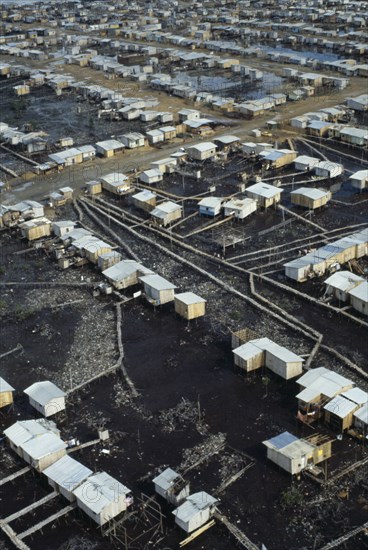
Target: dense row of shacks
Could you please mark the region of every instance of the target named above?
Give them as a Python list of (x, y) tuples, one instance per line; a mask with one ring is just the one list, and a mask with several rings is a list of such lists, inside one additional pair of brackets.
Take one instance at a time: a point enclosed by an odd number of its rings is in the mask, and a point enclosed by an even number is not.
[[(65, 408), (65, 393), (50, 381), (35, 382), (23, 392), (29, 396), (30, 405), (45, 418), (19, 421), (3, 431), (10, 448), (35, 469), (46, 477), (50, 486), (67, 500), (73, 502), (100, 526), (106, 523), (126, 510), (134, 502), (129, 489), (105, 472), (94, 473), (88, 468), (68, 455), (68, 444), (61, 439), (59, 430), (54, 422), (46, 418), (60, 414)], [(182, 476), (168, 467), (153, 479), (156, 492), (177, 508), (173, 511), (175, 521), (182, 529), (189, 533), (200, 527), (209, 520), (213, 513), (218, 500), (205, 492), (190, 494), (190, 485)], [(12, 404), (14, 389), (4, 379), (0, 378), (0, 408)], [(102, 440), (107, 434), (102, 431)], [(69, 444), (76, 444), (72, 439)]]

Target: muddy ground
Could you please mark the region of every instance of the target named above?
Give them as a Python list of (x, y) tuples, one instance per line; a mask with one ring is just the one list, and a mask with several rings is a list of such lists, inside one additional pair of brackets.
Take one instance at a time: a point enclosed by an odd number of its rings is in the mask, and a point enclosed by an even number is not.
[[(172, 305), (154, 309), (141, 298), (123, 305), (121, 331), (125, 355), (125, 366), (140, 396), (134, 400), (120, 371), (69, 395), (66, 415), (58, 420), (64, 438), (78, 437), (82, 442), (95, 439), (97, 426), (103, 425), (110, 430), (111, 440), (104, 445), (111, 454), (102, 454), (100, 445), (76, 452), (74, 456), (95, 471), (103, 469), (131, 488), (137, 499), (141, 491), (153, 495), (151, 479), (167, 465), (185, 471), (198, 457), (209, 457), (186, 474), (193, 491), (204, 490), (219, 497), (219, 509), (257, 544), (264, 543), (269, 550), (317, 548), (365, 520), (368, 501), (367, 487), (362, 482), (368, 471), (364, 466), (351, 476), (324, 488), (306, 478), (293, 483), (288, 475), (267, 461), (262, 441), (284, 430), (310, 436), (311, 430), (296, 423), (296, 383), (282, 381), (268, 372), (257, 372), (248, 377), (234, 370), (229, 331), (249, 326), (259, 335), (267, 336), (301, 354), (309, 353), (313, 344), (253, 307), (229, 295), (204, 277), (184, 267), (146, 244), (136, 249), (145, 264), (176, 283), (182, 291), (193, 289), (208, 300), (207, 317), (189, 324), (175, 315)], [(114, 300), (110, 298), (93, 298), (89, 288), (75, 286), (82, 279), (98, 282), (102, 276), (91, 266), (59, 272), (53, 259), (37, 251), (17, 254), (29, 246), (13, 235), (2, 234), (2, 282), (30, 282), (37, 281), (67, 283), (66, 288), (7, 287), (2, 293), (0, 355), (22, 343), (23, 349), (0, 360), (1, 373), (17, 390), (14, 409), (0, 417), (2, 430), (18, 419), (35, 417), (22, 392), (28, 384), (41, 379), (51, 379), (66, 391), (114, 364), (118, 356)], [(105, 548), (110, 542), (79, 512), (74, 512), (58, 522), (57, 531), (50, 525), (27, 541), (32, 548)], [(46, 495), (47, 488), (41, 476), (29, 474), (1, 488), (1, 498), (6, 500), (9, 514)], [(329, 476), (364, 456), (364, 449), (348, 437), (333, 443), (334, 455), (328, 464)], [(191, 544), (191, 548), (221, 550), (236, 548), (235, 540), (223, 527), (217, 525)], [(153, 538), (150, 547), (175, 549), (186, 535), (174, 525), (171, 507), (158, 499), (165, 515), (163, 539)], [(18, 533), (66, 504), (54, 499), (49, 505), (12, 524)], [(3, 453), (0, 459), (4, 476), (22, 467), (22, 462), (7, 449), (3, 440)], [(318, 365), (340, 370), (341, 364), (322, 351), (318, 355)], [(245, 465), (250, 467), (239, 479), (218, 495), (219, 486)], [(248, 285), (229, 271), (222, 270), (222, 277), (245, 291)], [(297, 488), (297, 502), (291, 506), (284, 495), (292, 486)], [(70, 206), (59, 209), (63, 219), (75, 216)], [(309, 321), (315, 326), (319, 312), (308, 309)], [(295, 315), (305, 315), (300, 304), (294, 303)], [(222, 451), (212, 454), (217, 442), (226, 443)], [(134, 238), (122, 232), (128, 244), (138, 246)], [(349, 491), (348, 501), (337, 495), (347, 487)], [(329, 433), (324, 426), (318, 426), (318, 431)], [(347, 325), (340, 326), (346, 337)], [(220, 270), (213, 266), (213, 272), (219, 274)]]

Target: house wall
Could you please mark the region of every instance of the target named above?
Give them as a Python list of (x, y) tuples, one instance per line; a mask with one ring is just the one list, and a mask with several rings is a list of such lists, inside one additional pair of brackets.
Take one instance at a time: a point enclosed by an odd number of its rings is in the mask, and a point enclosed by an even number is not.
[(65, 409), (65, 398), (63, 397), (55, 398), (50, 401), (44, 406), (41, 405), (30, 397), (29, 398), (30, 405), (34, 408), (44, 416), (47, 417), (57, 413)]
[(49, 224), (43, 224), (45, 225), (41, 225), (30, 228), (26, 228), (25, 230), (25, 234), (26, 238), (30, 241), (34, 240), (51, 235), (51, 225)]
[(234, 364), (240, 368), (244, 369), (247, 373), (248, 372), (252, 371), (264, 366), (265, 353), (261, 351), (249, 359), (245, 360), (234, 353)]
[(93, 263), (97, 263), (98, 261), (98, 257), (103, 254), (110, 252), (111, 252), (111, 247), (107, 246), (108, 247), (99, 247), (98, 250), (94, 251), (85, 251), (85, 256), (86, 254), (87, 259)]
[(148, 212), (152, 211), (155, 208), (156, 204), (156, 197), (152, 197), (154, 198), (145, 201), (141, 201), (133, 199), (133, 203), (136, 207)]
[(188, 305), (180, 301), (179, 299), (175, 298), (175, 312), (185, 319), (189, 320), (200, 317), (205, 315), (205, 309), (206, 303), (204, 302), (193, 304)]
[(350, 297), (351, 303), (354, 309), (365, 315), (368, 315), (368, 310), (366, 304), (360, 299), (356, 297), (350, 295)]
[(290, 459), (283, 455), (281, 453), (274, 449), (268, 447), (267, 450), (267, 458), (289, 473), (292, 474), (292, 465)]
[(274, 355), (267, 350), (265, 353), (265, 365), (273, 372), (285, 379), (289, 379), (299, 375), (302, 373), (302, 361), (294, 362), (286, 362), (280, 358)]
[(0, 408), (2, 408), (12, 403), (13, 403), (13, 393), (12, 391), (8, 391), (6, 392), (1, 392), (0, 395)]
[(161, 290), (159, 293), (159, 299), (158, 297), (160, 304), (162, 304), (167, 303), (174, 300), (174, 289), (170, 289), (166, 290)]
[(49, 454), (37, 460), (33, 460), (24, 450), (23, 455), (24, 460), (38, 471), (41, 472), (49, 466), (61, 458), (66, 454), (66, 449), (60, 449), (59, 451)]

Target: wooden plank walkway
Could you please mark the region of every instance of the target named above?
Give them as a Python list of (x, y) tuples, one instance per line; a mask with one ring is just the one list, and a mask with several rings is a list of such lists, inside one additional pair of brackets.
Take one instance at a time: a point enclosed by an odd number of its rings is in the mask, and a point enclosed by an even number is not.
[(229, 521), (227, 517), (218, 512), (214, 512), (214, 516), (217, 520), (223, 524), (242, 546), (248, 550), (259, 550), (258, 546), (251, 542), (251, 540), (237, 527)]
[(17, 512), (3, 519), (4, 522), (9, 523), (28, 513), (38, 507), (42, 505), (56, 497), (59, 494), (55, 491), (52, 492), (41, 499), (24, 508)]
[(352, 537), (356, 535), (365, 530), (367, 530), (368, 532), (368, 522), (365, 523), (365, 524), (352, 530), (346, 534), (333, 541), (332, 541), (321, 548), (320, 550), (329, 550), (336, 547), (345, 542)]
[(55, 521), (64, 515), (75, 509), (77, 505), (76, 502), (65, 507), (58, 512), (50, 516), (44, 520), (31, 527), (25, 531), (17, 535), (17, 538), (21, 540), (29, 536), (37, 531), (41, 529), (48, 524)]
[(0, 486), (15, 479), (20, 476), (26, 473), (32, 469), (30, 466), (27, 466), (8, 476), (7, 477), (0, 480)]
[(2, 520), (0, 520), (0, 527), (4, 533), (10, 540), (14, 545), (14, 546), (20, 550), (30, 550), (30, 548), (21, 540), (18, 537), (14, 530), (6, 523)]

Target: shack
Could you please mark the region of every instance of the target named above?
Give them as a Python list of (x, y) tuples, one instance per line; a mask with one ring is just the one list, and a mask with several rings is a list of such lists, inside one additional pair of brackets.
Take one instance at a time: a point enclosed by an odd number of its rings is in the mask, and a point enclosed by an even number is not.
[(351, 290), (348, 291), (351, 303), (354, 309), (365, 315), (368, 315), (368, 282), (366, 280)]
[(293, 204), (312, 210), (325, 206), (332, 196), (330, 191), (319, 189), (302, 187), (293, 191), (290, 193), (292, 205)]
[(195, 493), (187, 497), (185, 501), (177, 508), (173, 512), (175, 519), (175, 523), (188, 533), (190, 533), (203, 525), (210, 520), (215, 510), (218, 500), (207, 493), (203, 491)]
[(308, 371), (296, 381), (301, 391), (296, 396), (298, 403), (298, 409), (302, 415), (308, 415), (310, 421), (318, 419), (321, 416), (323, 407), (325, 404), (336, 396), (354, 387), (354, 383), (351, 380), (344, 377), (339, 374), (324, 367), (318, 367)]
[(255, 370), (263, 366), (265, 366), (278, 375), (287, 380), (301, 374), (304, 360), (286, 348), (279, 345), (267, 338), (258, 338), (260, 339), (251, 340), (233, 350), (234, 358), (234, 364), (247, 372)]
[(134, 500), (129, 496), (131, 492), (128, 488), (105, 472), (101, 472), (93, 475), (87, 479), (78, 487), (72, 491), (77, 501), (78, 507), (81, 509), (99, 525), (101, 526), (128, 508)]
[(139, 176), (139, 180), (144, 183), (148, 185), (159, 182), (163, 180), (163, 176), (162, 172), (158, 169), (150, 169), (142, 172)]
[(13, 402), (13, 392), (15, 391), (13, 387), (1, 377), (0, 378), (0, 409), (12, 404)]
[(248, 197), (257, 201), (259, 205), (265, 209), (280, 202), (281, 198), (281, 194), (283, 190), (277, 187), (271, 185), (264, 182), (259, 182), (253, 185), (252, 185), (246, 189), (246, 193)]
[(313, 471), (315, 465), (331, 457), (331, 440), (323, 436), (315, 435), (309, 438), (301, 439), (286, 431), (262, 443), (267, 447), (267, 458), (292, 475), (299, 474), (302, 470), (310, 469)]
[(48, 417), (58, 413), (65, 409), (65, 399), (66, 393), (59, 389), (56, 385), (49, 381), (43, 381), (41, 382), (36, 382), (24, 390), (24, 393), (29, 396), (29, 404), (44, 416)]
[(93, 180), (86, 183), (86, 193), (90, 195), (94, 195), (98, 194), (102, 192), (102, 185), (101, 181), (97, 181)]
[(365, 438), (368, 433), (368, 403), (367, 403), (353, 413), (353, 424), (356, 429), (363, 434)]
[(44, 433), (21, 444), (22, 454), (24, 460), (38, 471), (41, 472), (49, 466), (63, 457), (66, 453), (66, 443), (53, 433)]
[(368, 170), (359, 170), (351, 175), (349, 178), (350, 181), (352, 186), (357, 189), (362, 190), (366, 189), (368, 186)]
[(166, 201), (156, 206), (151, 212), (151, 215), (155, 223), (165, 226), (176, 220), (181, 218), (183, 210), (181, 206), (171, 201)]
[(353, 423), (353, 415), (355, 411), (359, 409), (359, 405), (347, 399), (342, 395), (337, 395), (323, 407), (325, 422), (334, 430), (342, 432), (350, 428)]
[(49, 485), (68, 500), (72, 502), (76, 499), (73, 491), (85, 481), (89, 477), (93, 474), (92, 470), (83, 465), (68, 455), (65, 455), (43, 471), (44, 475), (47, 477)]
[(23, 457), (22, 445), (26, 442), (33, 438), (37, 438), (41, 435), (47, 433), (52, 433), (59, 437), (60, 433), (53, 421), (43, 419), (39, 419), (22, 421), (17, 421), (4, 431), (4, 434), (11, 449), (19, 455), (22, 459)]
[(149, 275), (139, 276), (138, 279), (143, 284), (144, 288), (144, 292), (147, 300), (154, 305), (162, 305), (166, 303), (170, 302), (174, 300), (174, 290), (176, 286), (157, 274), (151, 274)]
[(21, 231), (21, 235), (29, 241), (37, 240), (51, 235), (51, 221), (47, 218), (35, 218), (37, 219), (28, 220), (18, 225)]
[(132, 196), (132, 201), (135, 207), (142, 209), (147, 212), (149, 212), (154, 209), (156, 205), (157, 195), (149, 190), (143, 190)]
[(109, 158), (115, 155), (115, 154), (124, 150), (125, 146), (123, 142), (113, 139), (101, 141), (95, 144), (96, 152), (99, 155), (106, 158)]
[(327, 278), (324, 282), (326, 286), (326, 295), (335, 295), (335, 298), (343, 302), (346, 302), (350, 300), (349, 292), (359, 285), (364, 282), (364, 278), (353, 273), (349, 271), (338, 271)]
[(111, 250), (113, 251), (107, 252), (98, 256), (98, 268), (102, 271), (104, 271), (116, 264), (122, 260), (122, 257), (120, 253), (115, 250)]
[(191, 292), (186, 292), (184, 293), (176, 294), (174, 298), (174, 302), (175, 312), (179, 314), (182, 317), (188, 320), (191, 320), (195, 318), (201, 317), (205, 315), (206, 300), (195, 294)]
[(214, 143), (210, 142), (202, 142), (202, 143), (188, 147), (186, 150), (190, 159), (194, 160), (203, 161), (215, 157), (217, 149), (217, 147)]
[(101, 240), (97, 239), (96, 240), (87, 242), (83, 247), (83, 251), (86, 258), (92, 263), (97, 264), (98, 262), (98, 258), (102, 255), (108, 253), (112, 251), (112, 246), (107, 243)]
[(330, 178), (334, 178), (342, 174), (344, 170), (343, 165), (339, 164), (329, 161), (320, 161), (314, 168), (316, 175), (321, 177)]
[(122, 195), (128, 193), (131, 189), (131, 185), (129, 179), (125, 174), (117, 172), (112, 172), (101, 177), (100, 180), (102, 184), (103, 189), (112, 193), (116, 195)]
[(154, 272), (134, 260), (125, 259), (120, 261), (102, 272), (103, 275), (115, 289), (120, 290), (133, 286), (139, 283), (139, 277), (145, 275), (153, 274)]
[(214, 217), (220, 214), (223, 198), (210, 196), (211, 197), (206, 197), (201, 200), (198, 204), (199, 208), (199, 214), (209, 216)]
[(294, 166), (297, 171), (307, 171), (311, 170), (316, 166), (319, 164), (320, 160), (319, 158), (307, 156), (308, 155), (300, 155), (294, 159)]
[(235, 198), (228, 201), (223, 204), (224, 214), (226, 217), (232, 215), (237, 219), (241, 220), (244, 219), (257, 210), (257, 200), (249, 198), (237, 199)]
[(155, 492), (164, 498), (170, 503), (177, 506), (190, 495), (190, 484), (179, 474), (170, 468), (167, 468), (152, 480), (155, 487)]

